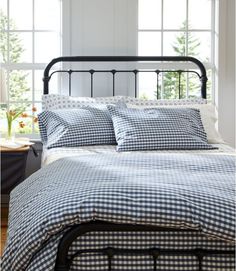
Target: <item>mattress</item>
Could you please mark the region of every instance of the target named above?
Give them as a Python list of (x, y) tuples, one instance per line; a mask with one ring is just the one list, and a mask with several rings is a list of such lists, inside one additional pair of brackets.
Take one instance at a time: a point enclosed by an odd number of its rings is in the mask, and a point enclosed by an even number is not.
[[(114, 153), (116, 153), (116, 146), (114, 145), (92, 145), (94, 146), (72, 147), (65, 147), (48, 149), (44, 148), (43, 150), (42, 161), (42, 166), (45, 166), (59, 159), (66, 157), (95, 154)], [(175, 151), (171, 150), (167, 151), (141, 151), (144, 153), (148, 153), (146, 152), (152, 153), (156, 152), (163, 153), (170, 153), (168, 152), (177, 153), (200, 153), (205, 154), (203, 153), (212, 154), (229, 154), (235, 155), (235, 151), (233, 148), (226, 144), (212, 144), (213, 146), (218, 148), (219, 149), (205, 150), (191, 150)], [(119, 155), (123, 153), (117, 153)]]

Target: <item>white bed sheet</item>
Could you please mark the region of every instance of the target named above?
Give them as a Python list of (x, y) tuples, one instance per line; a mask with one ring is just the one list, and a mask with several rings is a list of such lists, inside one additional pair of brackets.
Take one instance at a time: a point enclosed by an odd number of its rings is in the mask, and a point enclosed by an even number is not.
[[(117, 153), (117, 155), (122, 154), (122, 152), (116, 152), (116, 146), (114, 145), (94, 145), (94, 146), (72, 147), (65, 147), (48, 149), (44, 148), (43, 150), (42, 161), (42, 166), (45, 166), (57, 160), (62, 158), (67, 157), (82, 155), (90, 155), (102, 153)], [(189, 153), (216, 154), (228, 154), (235, 155), (235, 150), (231, 147), (226, 144), (211, 144), (214, 146), (218, 148), (219, 149), (209, 150), (187, 150), (179, 151), (181, 150), (175, 151), (171, 150), (167, 151), (143, 151), (141, 152), (147, 153), (147, 152), (151, 153), (155, 152), (164, 153), (168, 152), (177, 153), (186, 153), (191, 152)]]

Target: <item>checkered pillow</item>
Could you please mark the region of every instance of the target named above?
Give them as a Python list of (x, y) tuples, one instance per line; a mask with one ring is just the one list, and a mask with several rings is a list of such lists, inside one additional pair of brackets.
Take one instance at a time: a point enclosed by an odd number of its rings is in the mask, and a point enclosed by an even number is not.
[(105, 105), (85, 105), (80, 108), (74, 109), (68, 109), (58, 110), (44, 111), (38, 115), (41, 138), (43, 143), (48, 149), (56, 147), (72, 147), (89, 145), (112, 144), (116, 144), (113, 126), (111, 118), (109, 113)]
[(212, 149), (213, 147), (207, 143), (207, 138), (202, 124), (199, 110), (190, 108), (167, 108), (137, 109), (124, 108), (124, 109), (108, 106), (108, 109), (112, 117), (117, 143), (118, 143), (117, 150), (120, 151), (149, 150), (180, 149), (184, 150), (191, 149)]

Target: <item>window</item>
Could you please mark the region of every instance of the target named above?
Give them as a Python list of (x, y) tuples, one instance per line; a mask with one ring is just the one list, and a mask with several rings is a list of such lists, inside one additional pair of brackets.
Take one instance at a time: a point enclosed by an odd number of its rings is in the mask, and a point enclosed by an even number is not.
[[(208, 78), (208, 99), (212, 99), (215, 76), (214, 77), (215, 70), (214, 56), (215, 40), (215, 0), (210, 0), (139, 0), (138, 29), (138, 55), (161, 55), (192, 56), (197, 58), (203, 62), (207, 70)], [(176, 90), (178, 81), (178, 75), (167, 72), (160, 77), (158, 88), (159, 90), (157, 93), (157, 81), (154, 74), (150, 73), (140, 73), (139, 82), (139, 95), (143, 97), (152, 98), (158, 96), (158, 98), (177, 98), (178, 94)], [(199, 86), (197, 77), (192, 74), (188, 74), (182, 73), (181, 80), (182, 97), (199, 95)]]
[[(2, 68), (6, 71), (7, 91), (8, 95), (6, 108), (15, 110), (17, 109), (24, 110), (28, 115), (37, 114), (31, 110), (34, 105), (39, 112), (41, 109), (41, 98), (43, 86), (42, 78), (44, 68), (51, 59), (60, 55), (61, 51), (61, 0), (0, 0), (0, 59)], [(26, 122), (25, 128), (15, 127), (15, 133), (33, 134), (38, 132), (38, 126), (34, 123), (33, 118), (25, 118), (23, 122)], [(1, 126), (4, 127), (3, 121)], [(2, 109), (5, 106), (1, 105)]]

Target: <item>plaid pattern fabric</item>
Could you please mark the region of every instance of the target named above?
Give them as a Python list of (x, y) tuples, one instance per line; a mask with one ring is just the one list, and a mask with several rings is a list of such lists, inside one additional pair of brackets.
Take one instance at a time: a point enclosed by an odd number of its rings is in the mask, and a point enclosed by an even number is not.
[[(179, 241), (166, 235), (162, 239), (171, 246), (175, 246), (180, 240), (180, 246), (190, 245), (187, 241), (195, 240), (191, 246), (205, 247), (212, 244), (217, 247), (222, 245), (226, 250), (234, 245), (234, 233), (235, 211), (234, 192), (235, 160), (233, 156), (217, 155), (183, 154), (168, 154), (123, 153), (119, 154), (102, 154), (60, 159), (35, 173), (14, 189), (11, 194), (8, 238), (7, 245), (3, 256), (2, 271), (37, 270), (53, 270), (58, 243), (62, 235), (62, 231), (75, 224), (99, 220), (114, 223), (124, 223), (199, 230), (201, 234), (200, 238), (180, 236)], [(232, 270), (232, 258), (218, 256), (206, 260), (204, 270), (219, 270), (223, 265)], [(183, 271), (187, 269), (189, 259), (185, 258), (180, 261), (173, 258), (167, 260), (168, 266), (160, 270), (176, 270), (175, 266), (183, 263)], [(93, 265), (94, 270), (103, 270), (99, 266), (100, 261), (97, 256), (90, 263), (82, 257), (82, 263), (78, 258), (73, 265), (85, 265), (84, 270), (89, 270), (88, 266)], [(111, 241), (106, 240), (100, 244), (91, 239), (87, 245), (92, 246), (103, 245)], [(129, 233), (126, 245), (136, 237)], [(142, 245), (142, 235), (137, 244)], [(86, 245), (86, 241), (74, 245)], [(207, 240), (201, 239), (203, 235)], [(129, 260), (131, 265), (134, 260)], [(214, 269), (214, 265), (219, 266)], [(105, 264), (102, 260), (101, 265)], [(120, 260), (118, 264), (122, 265)], [(147, 260), (143, 259), (143, 263)]]
[[(50, 163), (59, 159), (66, 157), (86, 155), (102, 154), (109, 153), (116, 153), (116, 145), (92, 145), (92, 146), (70, 147), (63, 147), (48, 149), (44, 148), (43, 150), (42, 159), (42, 166), (45, 166)], [(216, 148), (215, 149), (205, 150), (175, 150), (145, 151), (139, 151), (142, 153), (158, 152), (161, 153), (165, 152), (170, 153), (192, 153), (211, 154), (213, 155), (221, 153), (222, 154), (233, 154), (235, 153), (234, 149), (229, 146), (225, 144), (214, 144), (212, 145)]]
[(107, 106), (112, 117), (116, 138), (118, 144), (117, 149), (119, 151), (153, 150), (172, 149), (212, 149), (213, 147), (207, 143), (207, 137), (202, 124), (199, 110), (190, 108), (157, 108), (143, 109), (117, 108), (111, 106)]
[[(74, 241), (69, 251), (70, 256), (82, 249), (101, 249), (109, 247), (132, 249), (147, 249), (156, 247), (168, 249), (196, 249), (200, 247), (204, 249), (230, 251), (234, 250), (234, 246), (227, 243), (221, 240), (215, 240), (205, 237), (201, 233), (183, 232), (169, 232), (161, 231), (159, 232), (112, 232), (98, 232), (88, 233)], [(122, 255), (113, 257), (112, 264), (113, 270), (117, 270), (122, 271), (126, 270), (139, 271), (153, 271), (153, 259), (149, 256)], [(159, 271), (199, 271), (197, 258), (193, 256), (162, 256), (158, 256), (157, 266)], [(33, 257), (27, 268), (28, 271), (41, 270), (50, 270), (53, 268), (56, 258), (57, 244), (62, 235), (58, 235)], [(79, 256), (75, 257), (71, 265), (70, 270), (89, 271), (101, 271), (108, 270), (107, 257), (100, 253), (86, 253)], [(203, 271), (235, 271), (235, 258), (231, 255), (215, 255), (203, 258)]]
[(48, 148), (62, 147), (65, 146), (70, 147), (90, 145), (107, 144), (116, 144), (112, 121), (110, 116), (105, 105), (84, 106), (85, 105), (80, 108), (76, 109), (69, 109), (48, 111), (44, 111), (38, 115), (39, 125), (41, 137), (43, 144)]
[[(155, 105), (158, 107), (165, 107), (174, 108), (172, 107), (179, 108), (195, 108), (200, 110), (200, 113), (203, 126), (207, 136), (208, 143), (213, 144), (215, 144), (224, 143), (224, 142), (216, 127), (217, 119), (218, 121), (217, 115), (217, 111), (216, 107), (212, 104), (188, 104), (184, 105)], [(154, 107), (156, 106), (143, 105), (139, 105), (127, 104), (128, 109), (129, 108), (134, 108), (143, 109), (149, 107)]]

